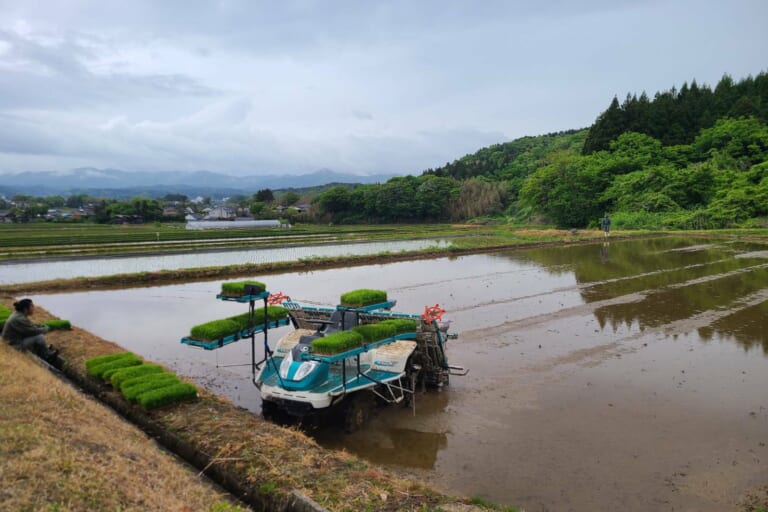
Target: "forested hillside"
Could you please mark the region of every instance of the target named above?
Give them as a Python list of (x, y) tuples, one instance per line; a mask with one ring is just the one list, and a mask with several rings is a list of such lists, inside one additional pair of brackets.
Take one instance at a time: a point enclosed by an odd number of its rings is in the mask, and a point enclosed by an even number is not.
[(656, 93), (653, 100), (649, 100), (644, 91), (640, 96), (628, 94), (621, 106), (616, 97), (590, 128), (583, 150), (587, 154), (600, 150), (609, 149), (610, 142), (625, 132), (636, 132), (646, 134), (658, 140), (664, 145), (690, 144), (698, 135), (702, 129), (712, 127), (719, 118), (754, 117), (764, 123), (768, 120), (768, 74), (762, 72), (754, 78), (750, 77), (735, 83), (730, 76), (724, 76), (713, 90), (707, 85), (699, 86), (694, 79), (690, 85), (684, 82), (679, 91), (674, 88), (668, 91)]
[(726, 75), (713, 90), (694, 81), (677, 89), (656, 93), (652, 101), (645, 94), (629, 96), (620, 106), (616, 97), (590, 128), (524, 138), (484, 148), (437, 169), (428, 169), (421, 175), (394, 178), (381, 185), (365, 185), (352, 189), (334, 188), (314, 198), (319, 218), (336, 222), (406, 222), (466, 220), (482, 216), (504, 216), (510, 221), (551, 223), (560, 227), (593, 227), (606, 211), (612, 214), (616, 228), (712, 228), (768, 224), (768, 75), (764, 73), (736, 82)]

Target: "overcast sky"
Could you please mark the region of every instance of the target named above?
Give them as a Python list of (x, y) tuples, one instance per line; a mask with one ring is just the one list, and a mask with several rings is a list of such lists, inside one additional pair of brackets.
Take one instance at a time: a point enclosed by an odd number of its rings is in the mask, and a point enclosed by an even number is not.
[(589, 126), (615, 95), (665, 90), (693, 79), (714, 87), (725, 72), (737, 80), (768, 69), (768, 0), (568, 0), (490, 1), (257, 0), (0, 1), (0, 173), (68, 169), (85, 166), (147, 171), (206, 170), (237, 174), (303, 173), (325, 168), (359, 174), (386, 172), (418, 174), (488, 145), (520, 137)]

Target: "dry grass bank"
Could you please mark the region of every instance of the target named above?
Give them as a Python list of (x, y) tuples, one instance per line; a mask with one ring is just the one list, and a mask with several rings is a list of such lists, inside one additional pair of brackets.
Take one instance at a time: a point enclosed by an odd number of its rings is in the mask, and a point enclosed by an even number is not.
[(11, 511), (34, 510), (67, 511), (89, 511), (98, 510), (143, 511), (152, 510), (177, 511), (240, 510), (229, 505), (222, 493), (170, 454), (162, 450), (138, 428), (125, 421), (112, 411), (54, 376), (27, 354), (21, 353), (2, 343), (0, 347), (0, 483), (0, 509)]

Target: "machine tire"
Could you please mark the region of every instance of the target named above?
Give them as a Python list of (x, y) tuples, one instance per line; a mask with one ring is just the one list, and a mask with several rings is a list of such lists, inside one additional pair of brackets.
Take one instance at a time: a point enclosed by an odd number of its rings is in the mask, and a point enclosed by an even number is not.
[(277, 404), (271, 401), (262, 400), (262, 415), (264, 419), (272, 422), (279, 423), (279, 418), (280, 410)]
[(369, 391), (362, 391), (353, 394), (350, 398), (349, 402), (345, 408), (344, 421), (344, 428), (347, 433), (352, 433), (360, 430), (371, 417), (375, 404), (374, 396)]

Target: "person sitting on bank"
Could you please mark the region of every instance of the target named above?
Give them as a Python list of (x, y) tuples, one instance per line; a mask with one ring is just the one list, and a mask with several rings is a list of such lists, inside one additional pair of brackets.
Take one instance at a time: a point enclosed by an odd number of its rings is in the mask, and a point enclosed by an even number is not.
[(43, 334), (48, 332), (49, 328), (44, 325), (33, 323), (29, 317), (34, 313), (34, 305), (31, 299), (26, 298), (14, 303), (14, 311), (10, 317), (6, 320), (2, 333), (2, 337), (12, 346), (20, 350), (30, 350), (37, 355), (42, 358), (49, 361), (55, 358), (59, 351), (46, 344)]

